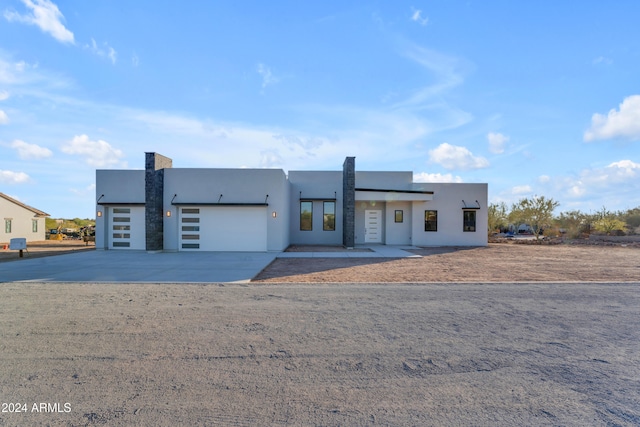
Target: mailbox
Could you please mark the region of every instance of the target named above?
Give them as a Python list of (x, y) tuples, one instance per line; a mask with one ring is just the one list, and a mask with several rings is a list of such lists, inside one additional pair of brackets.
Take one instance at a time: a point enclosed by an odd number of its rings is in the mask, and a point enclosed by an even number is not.
[(27, 249), (26, 238), (14, 238), (10, 239), (10, 250), (23, 250)]

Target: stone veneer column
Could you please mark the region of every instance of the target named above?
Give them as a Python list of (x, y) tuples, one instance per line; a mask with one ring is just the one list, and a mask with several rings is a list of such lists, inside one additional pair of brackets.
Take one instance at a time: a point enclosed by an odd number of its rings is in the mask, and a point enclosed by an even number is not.
[(355, 157), (347, 157), (343, 165), (343, 245), (348, 248), (353, 248), (355, 245)]
[(156, 251), (163, 250), (163, 222), (164, 208), (163, 204), (164, 182), (164, 168), (172, 168), (172, 160), (159, 154), (151, 152), (145, 152), (145, 215), (146, 251)]

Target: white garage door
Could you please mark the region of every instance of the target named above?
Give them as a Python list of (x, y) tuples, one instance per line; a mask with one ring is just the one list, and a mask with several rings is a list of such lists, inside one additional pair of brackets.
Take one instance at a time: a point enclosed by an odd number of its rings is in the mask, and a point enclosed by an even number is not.
[(221, 251), (249, 251), (263, 252), (267, 250), (267, 212), (265, 206), (201, 206), (201, 207), (180, 208), (180, 250)]
[(130, 249), (143, 250), (146, 248), (145, 239), (145, 207), (109, 207), (108, 230), (109, 249)]

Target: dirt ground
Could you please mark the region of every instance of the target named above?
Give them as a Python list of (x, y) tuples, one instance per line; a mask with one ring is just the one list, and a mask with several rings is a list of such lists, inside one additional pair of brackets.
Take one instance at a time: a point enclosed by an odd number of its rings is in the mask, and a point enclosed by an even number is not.
[(390, 259), (368, 258), (347, 258), (277, 259), (255, 278), (253, 282), (284, 282), (307, 283), (316, 282), (389, 283), (442, 282), (511, 282), (552, 281), (640, 281), (640, 247), (635, 246), (561, 245), (541, 245), (493, 243), (486, 247), (467, 248), (461, 247), (448, 247), (426, 248), (412, 251), (422, 258)]
[[(27, 250), (23, 252), (23, 257), (29, 257), (34, 258), (48, 256), (60, 255), (75, 251), (94, 250), (96, 245), (92, 242), (86, 243), (80, 240), (64, 240), (60, 241), (54, 240), (44, 240), (46, 241), (27, 242)], [(0, 262), (14, 261), (19, 258), (19, 251), (14, 250), (4, 249), (5, 245), (9, 246), (9, 242), (0, 242)]]
[(640, 297), (637, 284), (286, 284), (239, 285), (67, 284), (7, 283), (0, 286), (0, 401), (0, 425), (111, 426), (149, 425), (158, 426), (193, 425), (255, 426), (259, 425), (390, 426), (420, 425), (531, 426), (636, 426), (640, 424)]
[[(640, 246), (635, 245), (537, 245), (505, 243), (492, 243), (485, 247), (475, 248), (453, 247), (425, 248), (411, 251), (422, 257), (405, 259), (349, 258), (277, 259), (252, 280), (257, 283), (405, 283), (428, 282), (502, 282), (575, 281), (579, 282), (600, 281), (624, 282), (629, 281), (640, 281)], [(96, 246), (77, 240), (29, 242), (26, 257), (35, 257), (61, 255), (74, 251), (94, 250)], [(339, 252), (348, 250), (341, 247), (313, 246), (292, 246), (287, 250), (293, 252)], [(3, 250), (0, 243), (0, 263), (18, 260), (18, 251)], [(355, 252), (371, 252), (360, 248)]]

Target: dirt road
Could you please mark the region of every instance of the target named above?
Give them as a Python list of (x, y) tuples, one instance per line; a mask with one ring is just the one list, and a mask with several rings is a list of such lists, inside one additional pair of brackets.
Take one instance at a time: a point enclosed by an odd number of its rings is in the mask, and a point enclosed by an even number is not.
[[(370, 284), (276, 284), (224, 285), (61, 284), (9, 283), (0, 286), (0, 398), (3, 403), (22, 403), (27, 412), (0, 414), (0, 425), (107, 425), (111, 426), (152, 425), (495, 425), (631, 426), (640, 424), (640, 294), (638, 284), (448, 284), (444, 285)], [(34, 412), (34, 406), (55, 412)]]

